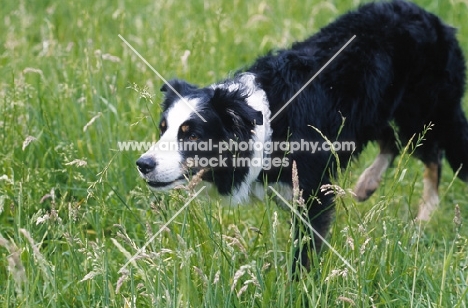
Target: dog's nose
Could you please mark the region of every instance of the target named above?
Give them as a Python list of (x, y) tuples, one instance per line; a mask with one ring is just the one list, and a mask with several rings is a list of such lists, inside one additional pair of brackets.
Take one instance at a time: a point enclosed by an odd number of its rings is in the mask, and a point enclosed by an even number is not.
[(136, 164), (139, 170), (142, 174), (147, 174), (153, 170), (156, 166), (157, 165), (155, 160), (153, 158), (147, 157), (140, 157), (136, 162)]

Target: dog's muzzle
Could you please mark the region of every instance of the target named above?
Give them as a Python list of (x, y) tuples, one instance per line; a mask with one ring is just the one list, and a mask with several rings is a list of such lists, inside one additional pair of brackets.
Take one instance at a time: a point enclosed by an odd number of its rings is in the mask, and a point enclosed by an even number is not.
[(154, 172), (158, 164), (154, 158), (142, 156), (136, 162), (137, 167), (141, 175), (146, 181), (149, 186), (154, 189), (167, 189), (175, 186), (175, 185), (183, 183), (185, 179), (184, 175), (182, 175), (176, 179), (172, 181), (156, 181), (152, 179), (151, 173)]

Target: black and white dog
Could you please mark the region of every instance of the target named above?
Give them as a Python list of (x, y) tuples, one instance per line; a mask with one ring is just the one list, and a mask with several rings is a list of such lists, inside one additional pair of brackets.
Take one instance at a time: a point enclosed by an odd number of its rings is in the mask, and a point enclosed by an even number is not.
[[(221, 195), (230, 196), (235, 204), (244, 202), (249, 194), (263, 191), (263, 182), (275, 183), (285, 191), (292, 186), (292, 162), (296, 161), (300, 188), (303, 192), (309, 221), (320, 234), (326, 235), (333, 209), (333, 197), (319, 190), (322, 185), (329, 184), (337, 168), (345, 167), (351, 157), (358, 154), (369, 141), (378, 141), (380, 153), (374, 162), (360, 177), (354, 190), (358, 200), (365, 200), (377, 189), (381, 176), (399, 152), (397, 140), (404, 145), (431, 123), (432, 127), (426, 134), (422, 145), (416, 149), (416, 155), (426, 166), (423, 195), (417, 218), (426, 221), (438, 203), (438, 187), (441, 169), (441, 158), (444, 151), (452, 168), (462, 180), (468, 181), (468, 123), (461, 106), (465, 82), (465, 62), (453, 28), (446, 25), (437, 17), (408, 2), (398, 0), (368, 4), (344, 15), (303, 42), (294, 43), (290, 49), (275, 51), (257, 60), (251, 67), (227, 80), (202, 88), (175, 79), (162, 87), (165, 97), (160, 125), (161, 138), (151, 150), (141, 156), (137, 162), (138, 170), (151, 188), (168, 189), (184, 183), (190, 175), (204, 168), (203, 180), (213, 183)], [(281, 142), (296, 143), (302, 145), (325, 142), (324, 136), (331, 142), (352, 142), (356, 146), (350, 151), (338, 151), (335, 155), (329, 151), (282, 147)], [(306, 87), (299, 91), (323, 65), (355, 34), (355, 39)], [(295, 260), (308, 267), (311, 244), (297, 252)], [(281, 144), (267, 147), (240, 146), (242, 142), (249, 144)], [(322, 240), (310, 234), (316, 249), (320, 247)], [(164, 143), (178, 144), (169, 151)], [(300, 237), (304, 231), (298, 231), (295, 236)], [(293, 97), (292, 101), (282, 110), (283, 106)], [(244, 164), (237, 163), (240, 158), (244, 158)], [(203, 161), (211, 164), (198, 164)]]

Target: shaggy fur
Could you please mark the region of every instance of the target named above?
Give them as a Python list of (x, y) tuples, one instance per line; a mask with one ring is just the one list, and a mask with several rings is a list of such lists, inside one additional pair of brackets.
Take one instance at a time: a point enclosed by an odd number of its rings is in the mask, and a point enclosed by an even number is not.
[[(358, 155), (369, 141), (378, 141), (382, 151), (372, 166), (362, 175), (356, 188), (358, 199), (365, 200), (377, 188), (380, 177), (399, 151), (396, 141), (406, 144), (415, 134), (419, 134), (430, 122), (434, 126), (427, 132), (423, 145), (416, 150), (416, 155), (426, 166), (425, 189), (419, 218), (426, 220), (438, 201), (437, 189), (440, 173), (440, 159), (444, 151), (453, 171), (461, 168), (458, 177), (468, 181), (468, 123), (461, 107), (465, 81), (465, 62), (453, 28), (446, 25), (437, 17), (408, 2), (394, 1), (367, 4), (342, 16), (305, 41), (294, 43), (290, 49), (275, 51), (259, 59), (250, 67), (233, 78), (205, 88), (199, 88), (177, 80), (170, 83), (208, 122), (204, 122), (193, 113), (188, 112), (186, 118), (168, 121), (176, 105), (183, 103), (173, 90), (166, 86), (162, 89), (166, 94), (160, 130), (164, 140), (166, 131), (175, 126), (173, 135), (179, 140), (196, 142), (211, 139), (217, 142), (223, 140), (298, 141), (302, 140), (324, 142), (323, 137), (316, 129), (332, 141), (354, 141), (357, 148), (352, 152), (338, 151), (339, 163), (330, 152), (320, 151), (313, 153), (305, 151), (287, 152), (278, 150), (270, 154), (249, 151), (236, 153), (243, 157), (286, 158), (291, 164), (275, 168), (214, 168), (204, 174), (204, 179), (213, 183), (221, 194), (230, 196), (243, 203), (242, 196), (251, 191), (254, 181), (279, 182), (291, 188), (292, 160), (297, 163), (300, 188), (306, 201), (307, 215), (313, 227), (324, 236), (327, 232), (333, 208), (333, 196), (320, 191), (321, 185), (330, 184), (337, 167), (346, 167), (352, 156)], [(177, 160), (169, 171), (165, 169), (161, 153), (149, 150), (137, 162), (140, 172), (150, 186), (157, 188), (174, 186), (188, 174), (197, 171), (183, 164), (186, 159), (197, 154), (209, 157), (217, 153), (196, 153), (179, 150)], [(353, 35), (357, 36), (346, 49), (270, 123), (270, 119)], [(296, 253), (296, 261), (308, 268), (310, 264), (310, 244)], [(317, 250), (321, 245), (321, 240), (308, 233), (313, 239), (313, 245)], [(300, 239), (307, 228), (296, 228), (296, 237)], [(233, 155), (226, 154), (228, 161)]]

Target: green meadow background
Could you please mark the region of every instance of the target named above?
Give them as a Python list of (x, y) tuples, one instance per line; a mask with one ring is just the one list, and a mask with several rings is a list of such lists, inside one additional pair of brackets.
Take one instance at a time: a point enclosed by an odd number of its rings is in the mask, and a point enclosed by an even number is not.
[[(142, 151), (118, 151), (118, 141), (157, 141), (161, 80), (118, 38), (119, 33), (166, 78), (179, 77), (200, 85), (213, 83), (252, 63), (256, 57), (274, 48), (287, 47), (294, 41), (304, 39), (361, 1), (338, 0), (322, 2), (317, 0), (235, 1), (196, 0), (186, 1), (117, 0), (47, 1), (5, 0), (0, 11), (0, 307), (466, 307), (468, 302), (468, 227), (468, 189), (445, 164), (440, 188), (441, 204), (430, 223), (413, 223), (422, 190), (423, 165), (410, 157), (411, 149), (397, 159), (385, 176), (378, 191), (365, 203), (356, 203), (349, 192), (360, 174), (378, 152), (373, 144), (337, 178), (336, 184), (344, 189), (337, 198), (336, 217), (327, 240), (350, 263), (350, 268), (329, 248), (316, 256), (317, 267), (297, 280), (291, 280), (292, 241), (290, 234), (290, 215), (269, 199), (240, 207), (221, 207), (216, 197), (197, 197), (170, 222), (192, 195), (187, 191), (153, 194), (138, 176), (134, 163)], [(419, 4), (458, 29), (458, 37), (468, 56), (468, 0), (418, 0)], [(122, 266), (138, 251), (140, 255), (121, 271)], [(457, 204), (461, 214), (454, 214)]]

